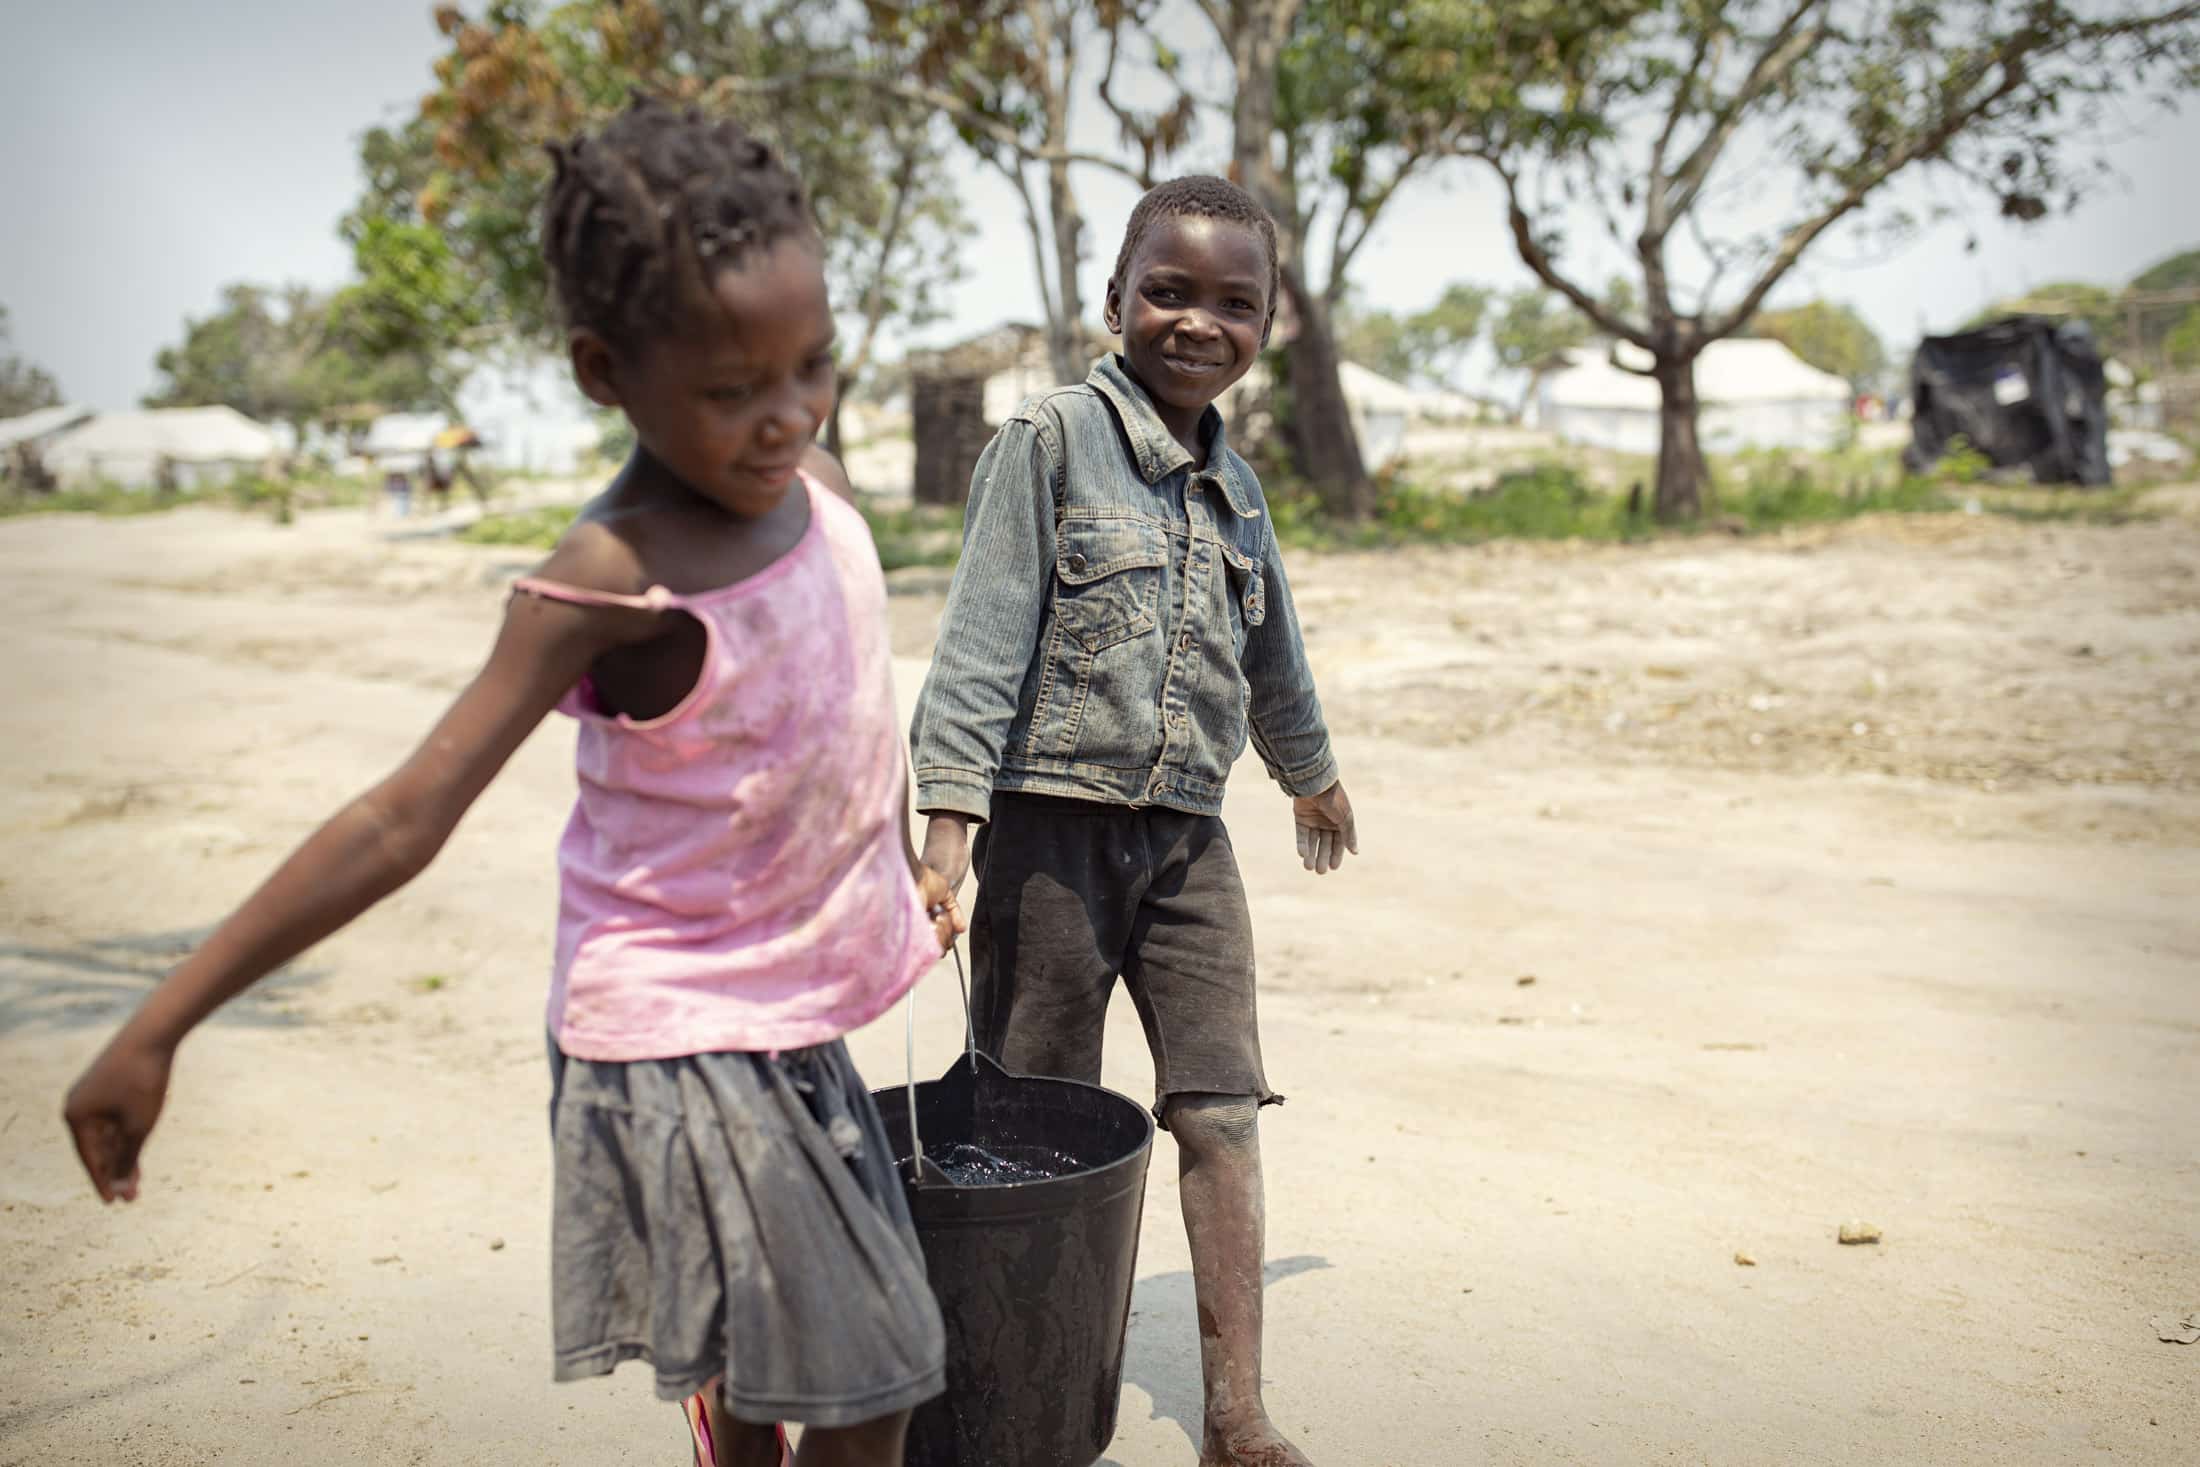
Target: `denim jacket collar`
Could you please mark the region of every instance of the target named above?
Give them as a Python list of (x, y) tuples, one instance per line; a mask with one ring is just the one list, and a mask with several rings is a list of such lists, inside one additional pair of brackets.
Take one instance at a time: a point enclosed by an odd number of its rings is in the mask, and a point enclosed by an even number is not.
[[(1194, 458), (1161, 420), (1146, 391), (1130, 375), (1120, 354), (1111, 354), (1096, 361), (1087, 382), (1110, 403), (1125, 434), (1142, 478), (1151, 486), (1175, 471), (1194, 466)], [(1232, 471), (1223, 418), (1211, 403), (1200, 418), (1200, 435), (1210, 445), (1207, 468), (1220, 485), (1233, 512), (1245, 519), (1258, 518), (1261, 512)]]

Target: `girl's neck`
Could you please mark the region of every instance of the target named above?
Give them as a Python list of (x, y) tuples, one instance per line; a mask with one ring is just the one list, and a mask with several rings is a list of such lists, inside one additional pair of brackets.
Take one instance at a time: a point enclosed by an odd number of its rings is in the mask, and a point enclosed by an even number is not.
[(683, 479), (641, 445), (637, 443), (617, 480), (622, 495), (635, 503), (666, 509), (723, 516), (730, 522), (741, 518)]

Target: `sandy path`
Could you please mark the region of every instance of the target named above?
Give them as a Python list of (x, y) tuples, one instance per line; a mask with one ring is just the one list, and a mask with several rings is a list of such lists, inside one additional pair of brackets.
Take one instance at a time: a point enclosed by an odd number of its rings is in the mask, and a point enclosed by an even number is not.
[[(1283, 807), (1246, 767), (1231, 808), (1263, 938), (1265, 1046), (1289, 1105), (1269, 1115), (1272, 1403), (1326, 1464), (2192, 1461), (2200, 1450), (2200, 1347), (2157, 1342), (2151, 1318), (2200, 1308), (2200, 542), (2193, 522), (2097, 530), (1931, 521), (1774, 542), (1302, 560), (1297, 581), (1366, 836), (1366, 859), (1323, 884), (1296, 872)], [(0, 1250), (12, 1285), (0, 1324), (0, 1463), (679, 1463), (679, 1426), (637, 1369), (586, 1387), (548, 1384), (541, 984), (571, 733), (553, 725), (531, 742), (426, 878), (222, 1018), (187, 1049), (140, 1205), (103, 1211), (80, 1181), (55, 1119), (61, 1088), (134, 995), (295, 840), (414, 740), (484, 648), (514, 556), (384, 538), (355, 515), (313, 515), (292, 529), (201, 511), (121, 523), (66, 517), (0, 525), (6, 861), (0, 868)], [(1190, 1466), (1198, 1389), (1172, 1154), (1154, 1166), (1116, 1467)], [(923, 1052), (943, 1063), (958, 1040), (951, 975), (922, 993)], [(1127, 1005), (1111, 1027), (1111, 1083), (1141, 1095), (1151, 1078)], [(878, 1081), (900, 1074), (899, 1020), (858, 1036), (858, 1059)], [(896, 604), (917, 653), (937, 604), (916, 575)], [(1887, 1230), (1876, 1249), (1834, 1244), (1851, 1216)]]

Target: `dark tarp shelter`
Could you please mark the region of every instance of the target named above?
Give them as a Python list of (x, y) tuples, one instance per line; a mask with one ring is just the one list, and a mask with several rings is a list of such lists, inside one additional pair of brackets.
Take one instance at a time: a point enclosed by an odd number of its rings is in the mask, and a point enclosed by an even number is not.
[(1958, 434), (1997, 467), (2028, 465), (2037, 482), (2107, 485), (2112, 477), (2106, 454), (2106, 386), (2103, 361), (2084, 323), (2016, 315), (1964, 333), (1923, 339), (1912, 363), (1913, 441), (1903, 458), (1907, 468), (1920, 473), (1939, 458)]

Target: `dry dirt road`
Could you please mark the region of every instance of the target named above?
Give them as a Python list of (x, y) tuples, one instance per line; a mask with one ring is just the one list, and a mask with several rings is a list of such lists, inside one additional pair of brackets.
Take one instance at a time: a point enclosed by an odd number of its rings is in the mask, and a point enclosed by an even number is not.
[[(1521, 547), (1297, 560), (1302, 608), (1362, 823), (1365, 857), (1324, 882), (1296, 870), (1285, 806), (1247, 765), (1230, 804), (1261, 936), (1268, 1071), (1292, 1102), (1264, 1120), (1270, 1194), (1270, 1397), (1282, 1423), (1329, 1465), (2200, 1461), (2200, 1347), (2159, 1340), (2200, 1298), (2200, 521), (2110, 529), (1913, 518), (1779, 539), (1614, 549)], [(102, 1210), (78, 1175), (56, 1117), (64, 1085), (134, 998), (316, 821), (407, 749), (484, 650), (516, 560), (332, 511), (289, 528), (193, 510), (124, 522), (65, 516), (0, 524), (5, 848), (0, 893), (0, 1464), (683, 1463), (681, 1428), (638, 1369), (580, 1387), (548, 1381), (542, 993), (571, 730), (546, 726), (422, 881), (231, 1009), (187, 1047), (138, 1205)], [(1198, 1399), (1189, 1282), (1167, 1141), (1154, 1160), (1115, 1467), (1191, 1467)], [(895, 599), (907, 697), (938, 610), (936, 578), (911, 574)], [(944, 1066), (960, 1038), (950, 969), (921, 990), (923, 1066)], [(1110, 1082), (1136, 1096), (1150, 1081), (1134, 1018), (1111, 1019)], [(855, 1042), (874, 1081), (902, 1074), (899, 1015)], [(1884, 1229), (1876, 1247), (1834, 1241), (1849, 1219)]]

